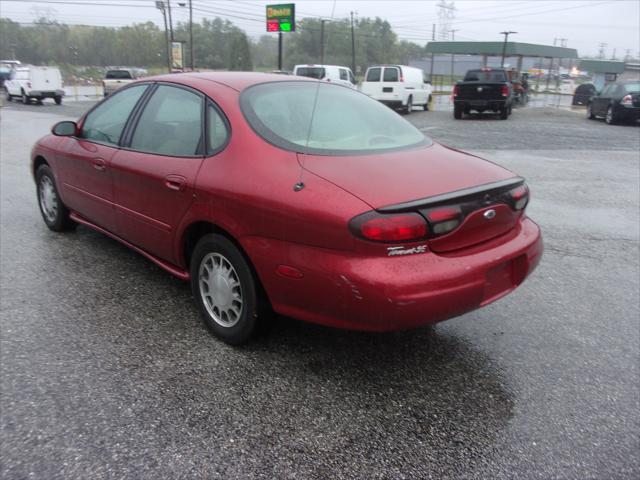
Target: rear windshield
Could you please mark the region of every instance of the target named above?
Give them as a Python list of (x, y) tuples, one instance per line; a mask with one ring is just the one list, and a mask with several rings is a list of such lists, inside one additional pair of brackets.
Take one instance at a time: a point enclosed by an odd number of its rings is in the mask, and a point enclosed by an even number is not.
[(296, 71), (296, 75), (317, 79), (323, 79), (325, 76), (325, 69), (321, 67), (299, 67)]
[(505, 82), (507, 79), (504, 71), (497, 70), (491, 70), (487, 71), (481, 70), (471, 70), (466, 73), (464, 80), (465, 81), (496, 82)]
[(341, 155), (403, 149), (424, 144), (430, 144), (430, 140), (410, 123), (387, 107), (363, 94), (346, 87), (325, 83), (287, 81), (259, 84), (244, 91), (241, 96), (241, 108), (249, 123), (258, 134), (271, 143), (287, 150), (325, 155)]
[(640, 83), (627, 83), (629, 84), (624, 84), (624, 88), (625, 92), (629, 93), (633, 93), (640, 92)]
[(396, 68), (385, 68), (383, 77), (383, 81), (386, 82), (397, 82), (398, 80), (398, 69)]
[(125, 70), (109, 70), (111, 71), (107, 71), (105, 78), (108, 79), (132, 79), (132, 76), (130, 72)]

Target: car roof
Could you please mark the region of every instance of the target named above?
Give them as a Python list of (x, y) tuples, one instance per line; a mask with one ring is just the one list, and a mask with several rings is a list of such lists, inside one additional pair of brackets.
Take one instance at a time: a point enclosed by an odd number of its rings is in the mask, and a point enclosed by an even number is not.
[(317, 80), (304, 77), (297, 77), (293, 80), (291, 76), (278, 74), (257, 72), (185, 72), (187, 73), (168, 74), (150, 77), (146, 77), (141, 81), (163, 81), (187, 85), (202, 89), (206, 87), (206, 82), (212, 82), (224, 85), (240, 92), (251, 86), (262, 83), (294, 81), (303, 81), (317, 82)]

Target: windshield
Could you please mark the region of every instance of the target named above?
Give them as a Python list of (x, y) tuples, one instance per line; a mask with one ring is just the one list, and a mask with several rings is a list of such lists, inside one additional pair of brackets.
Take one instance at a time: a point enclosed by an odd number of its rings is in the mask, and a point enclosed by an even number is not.
[[(422, 133), (392, 110), (367, 96), (348, 88), (332, 84), (300, 81), (296, 82), (276, 82), (257, 85), (244, 91), (241, 96), (241, 105), (243, 113), (256, 132), (268, 141), (282, 148), (298, 152), (337, 155), (402, 149), (431, 143)], [(318, 97), (313, 115), (316, 92)]]
[(464, 81), (470, 81), (493, 82), (502, 82), (506, 81), (506, 76), (504, 71), (493, 71), (473, 70), (469, 70), (465, 76)]
[(132, 79), (131, 73), (129, 71), (123, 70), (110, 70), (112, 71), (107, 71), (106, 75), (106, 79)]
[(633, 93), (640, 92), (640, 83), (627, 83), (629, 84), (624, 84), (624, 88), (625, 92), (629, 93)]
[(325, 69), (321, 67), (299, 67), (296, 72), (297, 75), (317, 79), (323, 79), (325, 76)]

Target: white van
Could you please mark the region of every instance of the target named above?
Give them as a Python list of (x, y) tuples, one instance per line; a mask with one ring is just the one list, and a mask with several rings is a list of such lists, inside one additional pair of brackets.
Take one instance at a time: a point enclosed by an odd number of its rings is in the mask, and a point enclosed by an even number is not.
[(406, 113), (410, 113), (413, 106), (419, 105), (424, 107), (424, 111), (428, 110), (432, 94), (432, 87), (425, 77), (423, 70), (417, 68), (401, 65), (376, 65), (368, 68), (360, 88), (362, 92), (379, 101), (395, 109), (403, 109)]
[(17, 66), (12, 71), (8, 80), (5, 81), (6, 94), (10, 102), (15, 97), (20, 97), (23, 103), (28, 104), (33, 98), (40, 102), (45, 98), (53, 98), (56, 104), (61, 105), (64, 94), (61, 73), (57, 67), (30, 66)]
[(347, 86), (352, 88), (356, 88), (356, 80), (350, 68), (342, 66), (328, 65), (317, 65), (311, 64), (309, 65), (296, 65), (293, 71), (293, 75), (303, 76)]

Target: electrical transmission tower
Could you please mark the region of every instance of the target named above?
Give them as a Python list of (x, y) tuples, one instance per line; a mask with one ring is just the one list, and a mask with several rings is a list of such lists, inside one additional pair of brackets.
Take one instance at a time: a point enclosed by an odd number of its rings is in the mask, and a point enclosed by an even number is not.
[(456, 8), (453, 0), (449, 2), (445, 0), (440, 0), (437, 5), (438, 9), (437, 13), (439, 21), (438, 27), (439, 31), (439, 40), (447, 40), (451, 31), (451, 24), (455, 17)]
[(607, 43), (600, 43), (599, 46), (599, 51), (598, 58), (601, 59), (605, 59), (606, 55), (606, 51)]

